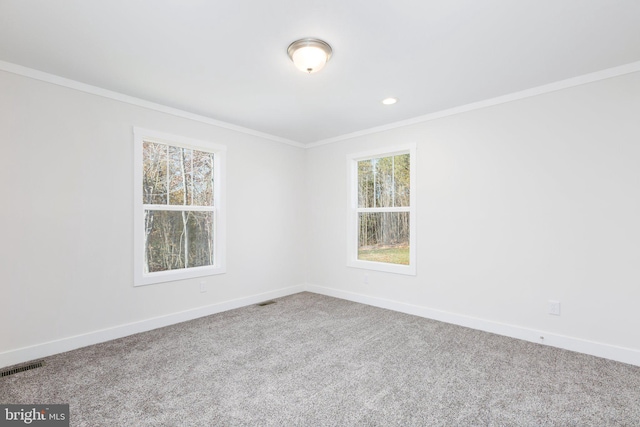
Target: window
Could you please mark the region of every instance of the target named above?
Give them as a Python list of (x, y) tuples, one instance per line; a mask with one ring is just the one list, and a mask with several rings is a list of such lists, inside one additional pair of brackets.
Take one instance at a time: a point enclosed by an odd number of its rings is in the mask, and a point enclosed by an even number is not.
[(217, 274), (225, 273), (225, 220), (223, 184), (226, 146), (135, 128), (134, 132), (135, 192), (134, 282), (136, 286)]
[(416, 275), (415, 193), (412, 188), (415, 181), (415, 144), (405, 146), (356, 154), (347, 156), (350, 180), (348, 238), (348, 266), (403, 274)]

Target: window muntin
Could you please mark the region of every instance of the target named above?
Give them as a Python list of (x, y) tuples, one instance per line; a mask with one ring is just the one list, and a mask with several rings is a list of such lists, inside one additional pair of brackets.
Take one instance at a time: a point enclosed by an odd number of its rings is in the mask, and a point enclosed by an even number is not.
[(225, 150), (223, 146), (137, 129), (135, 133), (136, 147), (136, 258), (135, 285), (141, 285), (215, 274), (224, 273), (224, 216), (221, 208), (222, 192), (221, 180)]
[(415, 144), (399, 150), (381, 150), (349, 156), (349, 173), (351, 180), (351, 192), (350, 196), (348, 266), (407, 274), (415, 274), (415, 235), (414, 202), (415, 196), (412, 191), (412, 186), (415, 179), (415, 172), (412, 168), (412, 160), (415, 156)]

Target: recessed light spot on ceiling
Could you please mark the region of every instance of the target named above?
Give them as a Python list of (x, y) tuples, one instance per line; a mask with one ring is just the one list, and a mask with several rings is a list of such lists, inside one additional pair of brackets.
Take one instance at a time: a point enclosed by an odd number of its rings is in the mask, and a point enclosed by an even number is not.
[(289, 56), (297, 68), (304, 72), (311, 74), (319, 71), (324, 67), (331, 57), (332, 53), (332, 49), (330, 45), (322, 40), (311, 38), (305, 38), (293, 42), (289, 46), (287, 50)]
[(397, 103), (398, 99), (397, 98), (389, 97), (390, 98), (386, 98), (381, 101), (383, 105), (392, 105), (396, 103)]

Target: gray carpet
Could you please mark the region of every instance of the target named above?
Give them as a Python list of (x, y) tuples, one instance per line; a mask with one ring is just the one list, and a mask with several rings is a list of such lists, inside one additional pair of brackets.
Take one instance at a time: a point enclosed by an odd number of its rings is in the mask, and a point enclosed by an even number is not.
[(45, 358), (45, 367), (0, 378), (0, 403), (70, 403), (72, 426), (512, 426), (640, 426), (640, 368), (606, 360), (310, 293), (302, 293), (278, 299), (275, 305), (247, 307)]

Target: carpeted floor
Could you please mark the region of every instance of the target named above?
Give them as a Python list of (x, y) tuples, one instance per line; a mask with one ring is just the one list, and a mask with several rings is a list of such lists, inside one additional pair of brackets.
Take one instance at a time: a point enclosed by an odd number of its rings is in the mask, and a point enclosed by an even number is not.
[(0, 403), (70, 403), (71, 426), (489, 426), (640, 426), (640, 367), (619, 363), (311, 293), (301, 293), (276, 300), (277, 304), (247, 307), (45, 358), (45, 367), (0, 378)]

